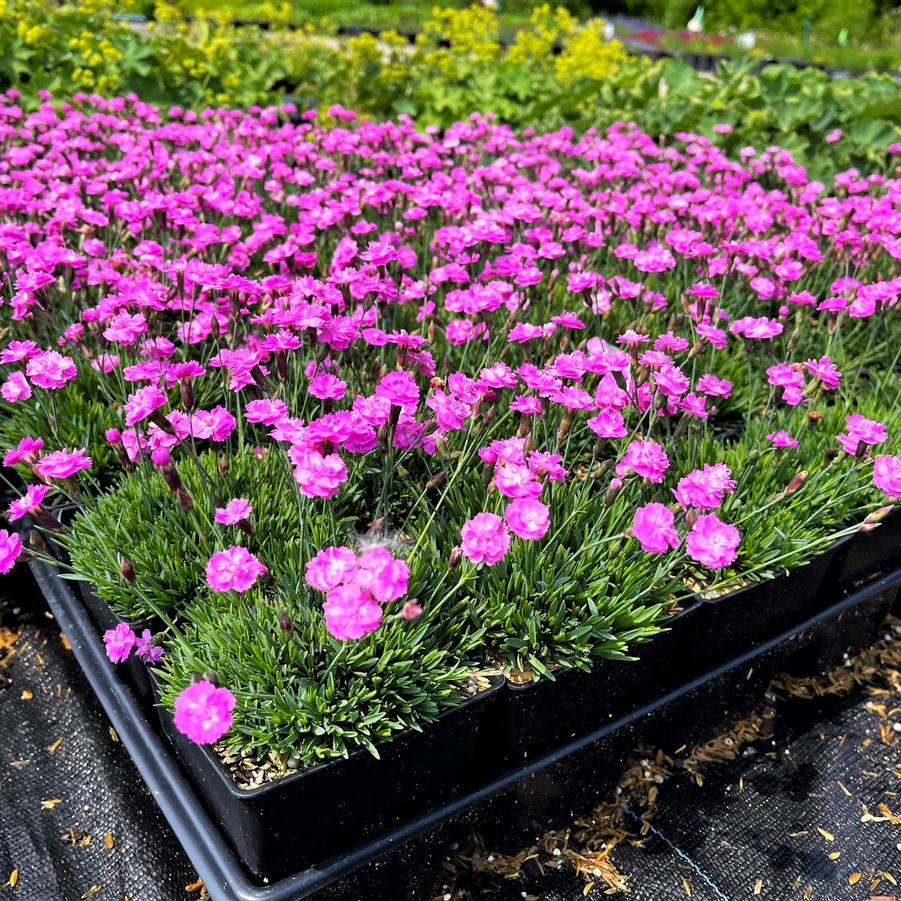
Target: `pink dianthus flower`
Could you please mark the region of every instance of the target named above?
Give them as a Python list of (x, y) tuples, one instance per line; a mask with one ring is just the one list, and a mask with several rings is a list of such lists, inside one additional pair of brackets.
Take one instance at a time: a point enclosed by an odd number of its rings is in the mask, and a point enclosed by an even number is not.
[(174, 723), (177, 729), (197, 744), (211, 744), (216, 742), (231, 728), (236, 700), (230, 689), (216, 686), (205, 679), (189, 684), (175, 699)]

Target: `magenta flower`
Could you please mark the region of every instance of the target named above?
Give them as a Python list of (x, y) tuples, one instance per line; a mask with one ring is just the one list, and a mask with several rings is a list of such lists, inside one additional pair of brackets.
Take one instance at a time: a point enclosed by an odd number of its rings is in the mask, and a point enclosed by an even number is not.
[(337, 494), (342, 484), (347, 480), (348, 474), (347, 467), (340, 455), (333, 453), (324, 456), (317, 451), (311, 450), (300, 454), (294, 469), (294, 476), (302, 493), (309, 497), (331, 498)]
[(29, 399), (33, 393), (25, 375), (20, 372), (12, 372), (7, 380), (0, 387), (0, 393), (7, 402), (12, 403)]
[(192, 741), (198, 744), (211, 744), (216, 742), (231, 728), (236, 700), (232, 692), (226, 688), (216, 686), (205, 679), (189, 684), (176, 698), (174, 708), (174, 723), (177, 729)]
[(737, 335), (741, 335), (750, 339), (769, 340), (783, 333), (784, 327), (782, 323), (765, 317), (751, 317), (747, 316), (735, 321), (729, 326), (729, 331)]
[(4, 529), (0, 531), (0, 573), (5, 574), (10, 572), (24, 549), (20, 538), (17, 533), (8, 531)]
[(646, 553), (659, 554), (666, 553), (669, 549), (678, 547), (680, 542), (679, 535), (675, 527), (673, 513), (662, 503), (652, 502), (636, 509), (631, 530), (632, 534), (639, 542)]
[(383, 614), (382, 606), (373, 599), (369, 592), (354, 583), (340, 585), (328, 592), (327, 599), (323, 606), (326, 628), (331, 635), (340, 640), (357, 640), (374, 631), (379, 627)]
[(608, 439), (625, 437), (628, 433), (622, 413), (614, 409), (605, 409), (596, 415), (588, 419), (586, 424), (599, 438)]
[(699, 378), (696, 384), (697, 391), (708, 396), (719, 397), (729, 397), (732, 391), (732, 383), (726, 379), (722, 379), (711, 373), (706, 373)]
[(131, 394), (126, 401), (124, 407), (126, 425), (134, 425), (151, 415), (154, 411), (165, 405), (168, 401), (167, 397), (161, 389), (155, 386), (146, 386)]
[(154, 665), (162, 659), (164, 652), (164, 648), (160, 645), (154, 644), (153, 635), (150, 630), (145, 628), (140, 636), (135, 638), (135, 650), (136, 656), (149, 665)]
[(251, 588), (260, 576), (267, 572), (266, 567), (246, 548), (239, 546), (233, 546), (226, 550), (214, 553), (209, 559), (206, 569), (206, 581), (213, 590), (222, 592), (231, 590), (243, 592)]
[(322, 400), (334, 399), (335, 400), (340, 399), (344, 396), (347, 386), (346, 382), (329, 373), (320, 373), (312, 379), (308, 388), (308, 393)]
[(515, 536), (524, 540), (539, 540), (545, 536), (550, 526), (550, 512), (548, 506), (540, 501), (529, 498), (519, 498), (512, 501), (507, 505), (504, 515), (508, 527)]
[(392, 405), (404, 408), (412, 408), (418, 404), (420, 397), (420, 390), (414, 378), (409, 372), (401, 370), (387, 373), (380, 381), (375, 392), (376, 397), (385, 397)]
[(710, 569), (721, 569), (733, 563), (737, 556), (737, 550), (741, 539), (739, 530), (733, 525), (724, 523), (714, 514), (701, 514), (697, 518), (691, 530), (686, 537), (686, 551), (688, 556)]
[(124, 662), (129, 656), (136, 642), (136, 635), (127, 623), (120, 622), (115, 628), (105, 631), (103, 638), (108, 658), (115, 664)]
[(472, 563), (493, 565), (503, 559), (510, 547), (510, 535), (501, 516), (483, 511), (465, 523), (461, 531), (463, 553)]
[(808, 359), (804, 365), (808, 373), (813, 377), (819, 380), (825, 389), (829, 390), (833, 390), (837, 389), (840, 383), (842, 374), (837, 367), (831, 360), (829, 356), (824, 356), (819, 359)]
[(774, 448), (792, 448), (797, 447), (799, 442), (795, 439), (787, 432), (782, 430), (767, 434), (767, 438), (771, 443)]
[(325, 548), (319, 551), (307, 564), (305, 570), (305, 580), (312, 587), (323, 592), (327, 592), (340, 585), (351, 581), (355, 578), (357, 569), (357, 556), (351, 548), (343, 546)]
[(57, 479), (67, 479), (79, 471), (90, 469), (93, 461), (86, 455), (84, 448), (71, 451), (63, 449), (44, 455), (34, 466), (34, 473), (44, 480)]
[(861, 442), (867, 445), (875, 445), (881, 443), (887, 439), (887, 432), (885, 424), (867, 418), (859, 414), (852, 414), (846, 417), (847, 434), (838, 434), (837, 439), (846, 452), (853, 455), (857, 453)]
[(664, 474), (669, 465), (669, 459), (659, 444), (652, 440), (646, 440), (636, 439), (629, 443), (625, 454), (617, 464), (615, 470), (616, 475), (621, 477), (631, 470), (654, 484), (663, 481)]
[(10, 522), (18, 520), (24, 516), (35, 511), (42, 503), (46, 495), (50, 491), (50, 487), (46, 485), (29, 485), (24, 496), (11, 502), (8, 513), (8, 518)]
[(266, 425), (273, 425), (288, 414), (287, 405), (282, 401), (270, 399), (250, 400), (245, 406), (245, 417), (249, 423), (262, 423)]
[(731, 472), (725, 464), (718, 463), (713, 465), (707, 464), (700, 470), (695, 470), (679, 480), (677, 487), (673, 492), (682, 509), (693, 507), (699, 509), (717, 509), (721, 504), (726, 493), (732, 493), (737, 483), (731, 477)]
[(74, 361), (70, 358), (51, 350), (31, 358), (28, 362), (26, 368), (26, 373), (31, 382), (39, 387), (54, 390), (62, 387), (77, 376), (77, 367)]
[(879, 455), (874, 458), (873, 465), (873, 479), (874, 485), (890, 498), (901, 499), (901, 457), (893, 455)]
[(408, 591), (409, 569), (405, 561), (397, 559), (385, 548), (377, 547), (364, 552), (360, 555), (355, 581), (359, 587), (369, 592), (375, 600), (384, 603), (399, 599)]
[(494, 485), (500, 493), (510, 498), (522, 498), (529, 497), (536, 498), (541, 494), (542, 486), (535, 478), (530, 468), (524, 465), (509, 463), (497, 467), (494, 476)]
[(38, 458), (44, 446), (44, 442), (42, 438), (36, 439), (26, 436), (19, 443), (16, 448), (8, 449), (5, 454), (3, 460), (3, 465), (9, 467), (16, 465), (20, 463), (33, 464)]
[(216, 508), (214, 516), (216, 522), (225, 525), (233, 525), (248, 519), (252, 512), (251, 504), (245, 498), (234, 498), (227, 503), (225, 507), (221, 508)]

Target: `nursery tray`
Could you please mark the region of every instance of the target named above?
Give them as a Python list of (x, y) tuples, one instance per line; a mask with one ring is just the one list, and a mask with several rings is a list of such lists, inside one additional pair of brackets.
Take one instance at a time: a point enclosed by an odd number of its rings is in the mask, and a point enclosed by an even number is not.
[(481, 828), (494, 822), (507, 843), (517, 842), (587, 809), (615, 783), (628, 753), (642, 737), (669, 748), (697, 739), (747, 713), (759, 701), (775, 669), (829, 665), (850, 645), (859, 646), (873, 640), (901, 585), (901, 566), (880, 576), (784, 632), (576, 738), (514, 766), (479, 787), (471, 789), (340, 854), (277, 881), (256, 880), (249, 874), (181, 767), (173, 751), (146, 710), (106, 658), (96, 628), (80, 601), (53, 567), (36, 562), (31, 565), (38, 584), (115, 729), (215, 901), (289, 901), (293, 899), (378, 899), (427, 898), (440, 856), (453, 836), (478, 820)]

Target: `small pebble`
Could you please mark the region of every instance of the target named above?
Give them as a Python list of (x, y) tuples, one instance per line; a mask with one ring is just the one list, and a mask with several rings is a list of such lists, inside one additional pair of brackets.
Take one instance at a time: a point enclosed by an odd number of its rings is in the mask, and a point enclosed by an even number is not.
[(554, 848), (552, 852), (553, 856), (561, 856), (562, 852), (559, 848)]
[(893, 731), (897, 733), (901, 733), (901, 722), (896, 722), (891, 725), (893, 726), (892, 727)]

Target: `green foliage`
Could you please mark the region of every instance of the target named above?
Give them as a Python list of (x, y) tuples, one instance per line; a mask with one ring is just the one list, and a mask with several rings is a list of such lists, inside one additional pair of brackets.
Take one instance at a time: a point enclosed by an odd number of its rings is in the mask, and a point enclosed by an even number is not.
[[(147, 101), (193, 107), (208, 105), (245, 106), (291, 99), (301, 107), (340, 104), (378, 118), (409, 114), (423, 124), (449, 125), (476, 111), (491, 112), (518, 128), (605, 127), (616, 121), (634, 121), (649, 134), (695, 131), (711, 137), (716, 123), (732, 125), (732, 133), (716, 139), (732, 152), (744, 146), (784, 145), (818, 178), (851, 166), (882, 167), (886, 145), (901, 140), (901, 86), (889, 75), (869, 74), (857, 79), (831, 78), (819, 70), (772, 64), (756, 75), (753, 63), (723, 64), (714, 75), (699, 73), (683, 61), (626, 57), (621, 44), (601, 40), (598, 22), (579, 23), (565, 12), (537, 6), (508, 49), (500, 46), (498, 19), (484, 10), (437, 10), (413, 48), (399, 37), (337, 39), (326, 33), (232, 26), (214, 17), (187, 22), (176, 7), (158, 3), (148, 27), (138, 30), (115, 18), (105, 0), (56, 6), (47, 0), (6, 0), (6, 14), (0, 18), (0, 87), (17, 87), (32, 105), (43, 88), (62, 98), (78, 90), (112, 94), (134, 91)], [(842, 129), (842, 140), (828, 145), (822, 139), (834, 129)], [(555, 58), (549, 49), (561, 44), (564, 52)]]

